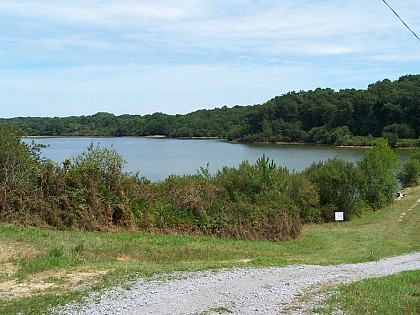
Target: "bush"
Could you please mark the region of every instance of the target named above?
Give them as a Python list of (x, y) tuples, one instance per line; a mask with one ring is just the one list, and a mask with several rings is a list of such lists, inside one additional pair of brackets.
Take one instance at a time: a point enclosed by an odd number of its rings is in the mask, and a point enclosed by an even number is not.
[(420, 138), (416, 139), (399, 139), (396, 144), (396, 146), (401, 148), (408, 147), (420, 148)]
[(344, 126), (336, 128), (331, 134), (330, 134), (328, 143), (336, 146), (345, 145), (348, 143), (353, 136), (348, 126)]
[(420, 184), (420, 149), (417, 149), (415, 153), (406, 161), (403, 163), (398, 173), (398, 178), (404, 187), (408, 187), (413, 186)]
[[(26, 225), (48, 226), (60, 229), (107, 230), (121, 227), (181, 234), (197, 234), (240, 239), (254, 239), (276, 241), (294, 238), (299, 235), (302, 222), (316, 222), (331, 221), (335, 210), (344, 211), (346, 220), (357, 214), (360, 208), (371, 207), (375, 209), (392, 201), (395, 190), (395, 175), (396, 157), (385, 140), (378, 142), (358, 164), (357, 169), (353, 164), (337, 158), (320, 163), (315, 163), (301, 174), (291, 173), (285, 168), (278, 168), (273, 161), (264, 155), (253, 164), (242, 162), (238, 168), (223, 168), (213, 176), (205, 167), (195, 176), (171, 176), (162, 182), (153, 184), (144, 179), (123, 172), (124, 160), (115, 150), (92, 145), (82, 154), (58, 164), (39, 158), (39, 147), (22, 143), (16, 131), (0, 123), (0, 220)], [(398, 175), (405, 186), (417, 183), (419, 178), (420, 156), (418, 152), (405, 164)], [(346, 127), (336, 131), (337, 141), (347, 135)]]
[(205, 169), (193, 176), (171, 176), (164, 181), (153, 185), (153, 193), (155, 198), (134, 203), (133, 212), (138, 220), (138, 226), (150, 230), (181, 234), (199, 234), (238, 239), (255, 239), (276, 241), (294, 238), (300, 233), (301, 223), (298, 209), (294, 202), (286, 193), (285, 181), (288, 175), (286, 170), (276, 168), (275, 163), (264, 156), (253, 165), (245, 161), (237, 168), (224, 168), (213, 176)]
[(19, 218), (21, 213), (27, 211), (33, 207), (33, 203), (36, 202), (36, 196), (38, 190), (37, 183), (37, 176), (39, 171), (36, 157), (37, 155), (34, 147), (29, 146), (21, 142), (20, 138), (16, 130), (9, 125), (0, 123), (0, 217), (8, 217)]
[(339, 158), (335, 158), (326, 161), (312, 164), (305, 172), (310, 180), (315, 186), (318, 192), (321, 206), (323, 210), (321, 211), (324, 221), (332, 221), (334, 218), (334, 211), (344, 211), (346, 219), (350, 219), (354, 214), (357, 214), (357, 210), (356, 204), (360, 197), (360, 194), (358, 188), (358, 174), (356, 168), (351, 162), (347, 162)]
[(389, 204), (393, 201), (396, 190), (396, 185), (397, 181), (396, 174), (398, 157), (391, 149), (386, 139), (379, 139), (372, 148), (368, 150), (363, 158), (358, 163), (358, 165), (360, 180), (359, 186), (361, 195), (368, 205), (374, 209), (374, 210)]
[(238, 169), (225, 167), (212, 178), (212, 182), (219, 190), (219, 209), (224, 212), (225, 221), (223, 227), (224, 233), (236, 238), (244, 238), (272, 240), (281, 240), (293, 238), (299, 234), (301, 223), (299, 209), (293, 200), (288, 195), (288, 183), (289, 174), (286, 169), (277, 168), (274, 162), (263, 155), (253, 166), (246, 162), (241, 163)]
[(119, 181), (125, 176), (122, 169), (125, 162), (121, 156), (113, 148), (100, 148), (99, 144), (94, 147), (93, 142), (86, 151), (77, 156), (69, 164), (66, 160), (65, 163), (69, 165), (69, 177), (72, 181), (72, 185), (76, 187), (82, 187), (89, 186), (93, 184), (98, 184), (103, 189), (111, 189), (118, 186)]
[(289, 174), (285, 183), (287, 188), (286, 194), (290, 199), (296, 206), (299, 212), (301, 220), (304, 223), (312, 222), (313, 223), (319, 223), (324, 221), (320, 212), (319, 195), (314, 184), (310, 181), (307, 175), (303, 173), (292, 173), (294, 174)]

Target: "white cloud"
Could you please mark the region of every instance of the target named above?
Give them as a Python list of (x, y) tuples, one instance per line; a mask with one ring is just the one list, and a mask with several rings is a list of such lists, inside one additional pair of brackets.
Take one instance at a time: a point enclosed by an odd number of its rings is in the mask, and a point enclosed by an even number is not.
[(185, 0), (173, 1), (137, 1), (133, 0), (85, 1), (78, 0), (68, 1), (53, 1), (43, 0), (35, 1), (25, 0), (17, 1), (3, 0), (0, 4), (0, 10), (9, 14), (14, 14), (20, 17), (50, 19), (55, 22), (79, 24), (77, 23), (109, 25), (117, 25), (137, 22), (141, 19), (151, 20), (152, 19), (174, 20), (190, 16), (200, 10), (200, 1)]
[[(387, 77), (394, 79), (403, 74), (420, 72), (419, 43), (381, 1), (307, 0), (258, 1), (244, 0), (170, 0), (119, 0), (64, 1), (42, 0), (1, 0), (0, 5), (0, 92), (0, 108), (12, 112), (11, 103), (22, 112), (37, 111), (46, 115), (53, 113), (88, 114), (101, 110), (115, 113), (186, 112), (197, 108), (258, 103), (289, 90), (312, 89), (318, 86), (338, 88), (347, 87), (364, 87), (369, 83)], [(420, 36), (420, 19), (417, 0), (409, 0), (402, 2), (387, 0)]]
[[(401, 38), (396, 32), (409, 34), (399, 23), (396, 19), (382, 3), (366, 1), (261, 1), (216, 1), (209, 2), (188, 0), (170, 1), (136, 1), (132, 0), (108, 1), (72, 1), (68, 2), (46, 1), (15, 1), (5, 0), (0, 3), (0, 10), (21, 19), (32, 21), (34, 28), (33, 32), (26, 30), (16, 36), (29, 36), (33, 46), (46, 54), (48, 49), (62, 49), (78, 47), (92, 52), (104, 49), (118, 51), (119, 46), (122, 53), (119, 58), (124, 59), (124, 52), (137, 49), (142, 52), (150, 48), (185, 54), (198, 50), (238, 52), (265, 54), (269, 56), (277, 54), (332, 55), (345, 55), (385, 48), (390, 41), (396, 46), (401, 47)], [(413, 23), (413, 27), (420, 27), (419, 22), (413, 18), (414, 13), (410, 10), (416, 0), (406, 1), (403, 13)]]

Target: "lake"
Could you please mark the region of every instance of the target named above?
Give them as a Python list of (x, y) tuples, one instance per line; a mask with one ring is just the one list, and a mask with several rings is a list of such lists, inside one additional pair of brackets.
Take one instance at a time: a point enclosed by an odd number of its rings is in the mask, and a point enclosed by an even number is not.
[[(291, 144), (244, 144), (230, 143), (224, 140), (178, 139), (133, 137), (103, 138), (71, 137), (69, 138), (46, 138), (34, 139), (35, 143), (40, 143), (50, 146), (42, 150), (42, 156), (59, 163), (68, 158), (74, 157), (86, 150), (90, 144), (100, 144), (100, 147), (112, 147), (123, 157), (126, 162), (124, 170), (133, 174), (137, 173), (152, 181), (161, 181), (172, 175), (196, 174), (200, 167), (208, 167), (212, 174), (225, 166), (236, 167), (244, 160), (253, 163), (264, 154), (275, 162), (277, 166), (286, 167), (290, 170), (301, 171), (316, 161), (323, 161), (338, 156), (348, 161), (355, 162), (362, 158), (366, 149), (356, 148), (341, 148), (311, 145)], [(403, 160), (410, 153), (407, 151), (400, 151)], [(31, 142), (31, 139), (24, 139), (25, 142)]]

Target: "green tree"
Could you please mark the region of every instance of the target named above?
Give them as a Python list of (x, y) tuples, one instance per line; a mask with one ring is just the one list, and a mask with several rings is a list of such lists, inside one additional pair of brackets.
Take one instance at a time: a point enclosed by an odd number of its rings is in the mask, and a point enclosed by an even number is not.
[(329, 144), (338, 145), (344, 145), (348, 143), (351, 139), (353, 136), (350, 131), (348, 127), (349, 126), (341, 126), (343, 127), (336, 128), (330, 135)]
[(409, 125), (405, 124), (400, 124), (394, 123), (394, 124), (384, 127), (382, 131), (382, 136), (387, 139), (391, 146), (395, 146), (398, 140), (401, 139), (406, 139), (413, 138), (414, 136), (414, 132)]
[(375, 144), (372, 149), (368, 150), (363, 157), (358, 163), (358, 168), (361, 180), (360, 181), (360, 189), (363, 199), (375, 210), (380, 208), (392, 202), (397, 188), (396, 186), (397, 182), (396, 174), (398, 157), (391, 149), (386, 139), (380, 138)]
[(353, 102), (353, 107), (354, 111), (353, 116), (353, 124), (350, 129), (353, 134), (357, 135), (366, 136), (370, 134), (376, 135), (377, 125), (377, 119), (375, 115), (374, 108), (376, 101), (375, 95), (368, 91), (363, 90), (358, 92)]
[[(353, 114), (354, 112), (353, 105), (348, 95), (343, 95), (342, 97), (343, 99), (339, 101), (337, 105), (337, 109), (335, 112), (333, 117), (329, 123), (331, 127), (340, 127), (345, 125), (349, 126), (353, 124)], [(345, 92), (341, 92), (341, 94), (347, 93)]]
[(398, 173), (398, 178), (401, 182), (403, 186), (403, 187), (407, 187), (414, 186), (420, 184), (420, 149), (417, 149), (413, 155), (406, 161), (402, 164), (401, 168)]

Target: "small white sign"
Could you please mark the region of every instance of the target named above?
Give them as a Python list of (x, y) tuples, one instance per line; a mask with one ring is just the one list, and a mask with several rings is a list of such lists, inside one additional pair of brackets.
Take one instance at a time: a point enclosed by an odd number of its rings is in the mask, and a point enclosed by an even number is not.
[(335, 221), (344, 221), (344, 212), (335, 212)]

